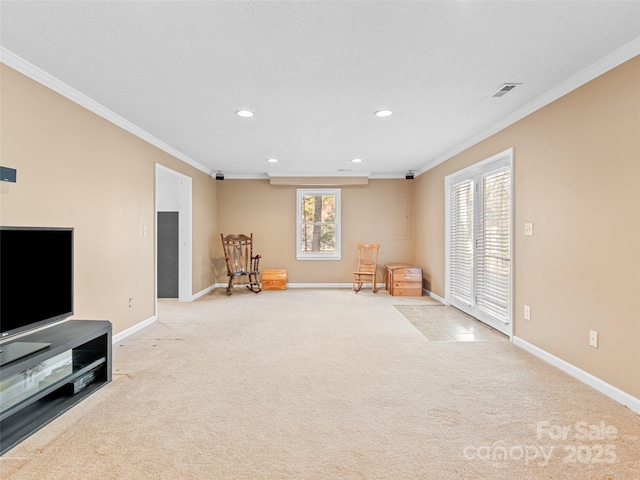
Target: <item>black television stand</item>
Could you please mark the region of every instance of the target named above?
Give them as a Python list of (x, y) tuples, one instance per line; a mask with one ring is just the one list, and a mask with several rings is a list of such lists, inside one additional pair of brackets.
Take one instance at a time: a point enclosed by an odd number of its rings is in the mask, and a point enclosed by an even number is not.
[(49, 347), (52, 344), (45, 342), (29, 342), (15, 341), (0, 346), (0, 366), (4, 365), (36, 352), (42, 349)]
[(68, 320), (22, 337), (18, 341), (1, 344), (3, 358), (11, 350), (23, 347), (11, 347), (17, 343), (45, 345), (36, 351), (8, 360), (0, 366), (0, 456), (112, 380), (112, 327), (109, 321)]

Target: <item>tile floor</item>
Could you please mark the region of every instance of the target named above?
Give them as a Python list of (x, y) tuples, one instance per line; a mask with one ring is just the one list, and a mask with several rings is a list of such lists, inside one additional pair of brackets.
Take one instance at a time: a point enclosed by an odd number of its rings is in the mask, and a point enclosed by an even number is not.
[(446, 342), (463, 341), (508, 341), (508, 337), (500, 333), (481, 322), (453, 307), (438, 305), (440, 306), (396, 306), (395, 308), (399, 311), (430, 341)]

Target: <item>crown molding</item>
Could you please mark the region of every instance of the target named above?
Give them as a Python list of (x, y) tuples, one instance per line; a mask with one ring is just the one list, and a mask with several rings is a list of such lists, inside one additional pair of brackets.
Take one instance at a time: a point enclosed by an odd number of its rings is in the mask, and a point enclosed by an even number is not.
[[(640, 36), (629, 43), (568, 79), (500, 121), (439, 156), (427, 162), (422, 168), (414, 170), (415, 177), (422, 174), (513, 124), (601, 75), (640, 54)], [(0, 45), (0, 62), (16, 70), (112, 123), (118, 126), (174, 157), (211, 176), (215, 176), (215, 172), (174, 148), (85, 95), (3, 47)], [(227, 176), (228, 179), (245, 178), (304, 177), (334, 177), (325, 173), (302, 174), (298, 173), (280, 174)], [(382, 179), (403, 178), (403, 175), (393, 175), (341, 172), (336, 177), (366, 176), (370, 179)]]
[[(277, 174), (273, 173), (253, 174), (230, 174), (224, 173), (225, 179), (234, 180), (264, 179), (279, 178), (316, 178), (320, 177), (327, 178), (341, 178), (366, 177), (370, 180), (391, 179), (405, 179), (405, 174), (372, 174), (362, 173), (349, 175), (342, 171), (341, 174), (316, 172), (317, 173), (289, 173)], [(215, 177), (215, 172), (211, 174)]]
[(340, 178), (345, 177), (360, 177), (369, 178), (371, 172), (364, 172), (342, 171), (337, 173), (319, 172), (268, 172), (267, 175), (271, 178), (301, 177), (336, 177)]
[(415, 171), (415, 177), (420, 175), (504, 129), (556, 100), (603, 74), (640, 54), (640, 36), (629, 43), (566, 80), (495, 124), (470, 138), (456, 147), (428, 162), (420, 169)]
[(406, 179), (406, 173), (400, 173), (398, 174), (394, 173), (391, 173), (387, 174), (371, 174), (368, 179), (377, 179), (375, 180), (382, 179)]
[(291, 186), (337, 186), (360, 185), (367, 185), (369, 180), (368, 175), (329, 176), (320, 174), (315, 175), (301, 175), (295, 176), (287, 174), (270, 175), (270, 185)]
[[(269, 175), (265, 173), (261, 174), (227, 174), (223, 172), (226, 181), (227, 179), (232, 180), (254, 180), (258, 179), (262, 180), (265, 179), (269, 179)], [(216, 172), (213, 172), (212, 175), (214, 178)]]
[(214, 173), (208, 168), (160, 140), (154, 136), (85, 95), (5, 48), (0, 45), (0, 62), (14, 69), (28, 77), (114, 124), (174, 157), (209, 175)]

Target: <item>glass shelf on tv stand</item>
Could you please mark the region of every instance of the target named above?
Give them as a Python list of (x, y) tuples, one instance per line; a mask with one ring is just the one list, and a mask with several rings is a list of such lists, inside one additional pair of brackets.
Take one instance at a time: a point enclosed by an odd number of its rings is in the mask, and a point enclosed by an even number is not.
[(48, 395), (77, 378), (105, 363), (105, 357), (96, 358), (92, 355), (85, 358), (78, 357), (78, 351), (69, 350), (0, 381), (0, 419), (13, 414), (35, 401)]

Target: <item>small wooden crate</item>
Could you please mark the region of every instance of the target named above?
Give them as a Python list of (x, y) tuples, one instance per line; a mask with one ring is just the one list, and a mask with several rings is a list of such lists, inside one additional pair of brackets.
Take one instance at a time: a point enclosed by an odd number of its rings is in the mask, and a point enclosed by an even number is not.
[(393, 270), (406, 267), (411, 267), (411, 264), (403, 263), (391, 263), (385, 265), (385, 288), (391, 295), (393, 288)]
[(262, 273), (262, 290), (286, 290), (287, 278), (287, 274), (286, 270), (264, 270)]
[(388, 269), (389, 281), (388, 285), (389, 293), (393, 296), (422, 296), (422, 269), (417, 267), (402, 266), (400, 267)]

